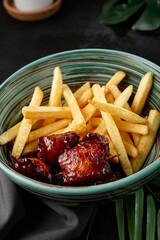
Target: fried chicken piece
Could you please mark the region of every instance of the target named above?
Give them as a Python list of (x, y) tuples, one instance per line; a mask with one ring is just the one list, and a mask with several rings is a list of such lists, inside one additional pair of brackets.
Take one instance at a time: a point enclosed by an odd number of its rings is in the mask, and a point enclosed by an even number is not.
[(45, 163), (41, 160), (37, 158), (23, 158), (25, 159), (17, 160), (17, 161), (14, 166), (13, 169), (20, 173), (21, 173), (26, 176), (34, 179), (40, 181), (48, 183), (53, 183), (53, 176), (49, 168), (46, 163)]
[(107, 160), (109, 152), (108, 151), (108, 144), (95, 142), (83, 142), (78, 144), (74, 147), (73, 148), (66, 151), (58, 157), (58, 162), (63, 172), (63, 183), (66, 185), (87, 185), (93, 182), (106, 181), (112, 171), (110, 166)]
[(109, 139), (108, 138), (97, 133), (92, 133), (88, 132), (83, 138), (82, 141), (86, 141), (97, 142), (109, 143)]
[(73, 132), (67, 132), (67, 133), (49, 136), (47, 137), (43, 137), (39, 138), (38, 143), (37, 153), (37, 157), (43, 160), (47, 163), (57, 164), (57, 162), (59, 155), (63, 153), (66, 150), (74, 146), (78, 143), (79, 137), (80, 136)]

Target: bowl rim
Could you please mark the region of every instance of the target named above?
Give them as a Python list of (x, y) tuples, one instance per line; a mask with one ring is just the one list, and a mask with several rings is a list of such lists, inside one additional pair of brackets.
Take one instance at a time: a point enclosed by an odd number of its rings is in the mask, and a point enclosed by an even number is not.
[[(135, 177), (137, 182), (138, 182), (155, 171), (160, 167), (160, 156), (156, 161), (147, 166), (143, 169), (136, 173), (132, 175), (116, 181), (108, 183), (96, 185), (88, 186), (61, 186), (50, 184), (45, 183), (32, 179), (21, 174), (17, 172), (11, 168), (6, 166), (0, 162), (0, 168), (6, 173), (8, 177), (22, 183), (22, 184), (30, 189), (35, 188), (40, 191), (58, 194), (68, 195), (79, 195), (83, 196), (87, 193), (89, 195), (108, 192), (113, 191), (120, 188), (127, 188), (131, 184), (135, 183)], [(38, 59), (29, 63), (18, 70), (7, 78), (0, 86), (0, 91), (2, 91), (6, 84), (12, 80), (13, 78), (22, 73), (30, 67), (34, 67), (34, 66), (42, 63), (51, 59), (52, 58), (66, 54), (79, 53), (88, 52), (92, 53), (93, 51), (98, 53), (103, 53), (120, 54), (124, 56), (128, 57), (134, 60), (137, 60), (155, 69), (160, 72), (160, 67), (156, 64), (149, 60), (131, 53), (121, 51), (117, 50), (97, 48), (87, 48), (83, 49), (79, 49), (64, 51), (52, 54)]]

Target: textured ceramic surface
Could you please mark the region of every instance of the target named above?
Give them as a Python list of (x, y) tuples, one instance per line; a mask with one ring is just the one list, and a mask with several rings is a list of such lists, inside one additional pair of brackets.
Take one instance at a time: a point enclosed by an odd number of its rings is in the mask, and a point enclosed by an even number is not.
[[(151, 71), (154, 77), (154, 81), (152, 89), (143, 113), (145, 116), (151, 108), (159, 110), (160, 96), (160, 67), (149, 61), (131, 54), (112, 50), (90, 49), (83, 49), (81, 50), (74, 50), (51, 55), (36, 61), (24, 67), (15, 73), (4, 82), (0, 88), (0, 114), (1, 118), (0, 125), (0, 131), (3, 132), (22, 118), (21, 111), (22, 107), (28, 104), (34, 89), (38, 85), (45, 93), (44, 103), (46, 103), (48, 98), (51, 84), (53, 71), (54, 67), (59, 66), (61, 69), (63, 76), (63, 81), (69, 85), (73, 91), (87, 81), (94, 83), (106, 84), (108, 80), (113, 74), (119, 70), (126, 72), (127, 76), (124, 81), (120, 84), (120, 89), (132, 83), (135, 92), (141, 78), (146, 72)], [(133, 192), (159, 173), (160, 167), (160, 148), (159, 144), (160, 138), (160, 133), (159, 131), (154, 145), (141, 171), (133, 175), (115, 182), (95, 186), (83, 187), (68, 187), (51, 185), (39, 182), (26, 177), (12, 170), (12, 162), (10, 161), (9, 152), (7, 146), (0, 147), (0, 167), (12, 180), (25, 189), (38, 195), (52, 199), (56, 202), (71, 205), (102, 202), (106, 200), (118, 198), (125, 195)]]

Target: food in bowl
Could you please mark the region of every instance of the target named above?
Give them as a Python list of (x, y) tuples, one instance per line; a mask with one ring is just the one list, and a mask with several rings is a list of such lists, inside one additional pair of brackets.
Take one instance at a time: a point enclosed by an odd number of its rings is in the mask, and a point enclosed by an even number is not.
[[(89, 81), (85, 84), (74, 93), (70, 89), (66, 84), (63, 84), (60, 68), (56, 67), (54, 71), (54, 76), (49, 101), (47, 106), (40, 106), (43, 98), (43, 93), (39, 87), (36, 87), (29, 106), (22, 109), (23, 116), (23, 120), (7, 131), (0, 135), (0, 144), (5, 144), (14, 140), (12, 155), (16, 159), (15, 170), (35, 179), (49, 183), (56, 183), (64, 185), (83, 185), (105, 183), (110, 181), (114, 181), (120, 178), (120, 170), (113, 171), (111, 160), (118, 166), (119, 162), (125, 175), (128, 176), (140, 170), (152, 146), (158, 130), (160, 121), (160, 113), (156, 110), (150, 110), (149, 114), (146, 118), (140, 116), (150, 90), (152, 85), (152, 75), (149, 71), (141, 80), (137, 91), (130, 107), (128, 101), (134, 88), (130, 85), (121, 92), (117, 86), (122, 81), (126, 74), (121, 71), (117, 72), (108, 82), (104, 87), (96, 83), (91, 87)], [(28, 157), (18, 160), (23, 155), (34, 153), (37, 153), (36, 158)], [(63, 95), (67, 103), (62, 106), (61, 96)], [(55, 151), (45, 151), (49, 148), (53, 148)], [(82, 141), (78, 143), (79, 135)], [(108, 143), (111, 157), (108, 153)], [(67, 138), (69, 136), (69, 146)], [(87, 134), (85, 132), (92, 132)], [(51, 137), (48, 135), (55, 135)]]

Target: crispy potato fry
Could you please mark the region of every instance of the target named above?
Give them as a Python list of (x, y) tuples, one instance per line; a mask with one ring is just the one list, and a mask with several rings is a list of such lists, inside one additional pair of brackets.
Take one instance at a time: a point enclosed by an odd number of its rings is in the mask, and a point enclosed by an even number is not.
[[(118, 155), (117, 151), (116, 150), (113, 145), (112, 141), (108, 135), (109, 134), (105, 134), (105, 138), (106, 136), (109, 140), (109, 151), (111, 155), (112, 156)], [(117, 156), (112, 159), (110, 160), (115, 163), (119, 163), (119, 159), (118, 156)]]
[(103, 121), (105, 121), (100, 117), (92, 117), (94, 118), (90, 118), (89, 123), (90, 123), (92, 127), (96, 127)]
[(140, 170), (143, 165), (145, 160), (151, 149), (155, 139), (160, 123), (160, 113), (156, 110), (150, 110), (147, 123), (148, 121), (149, 132), (147, 135), (143, 136), (141, 136), (140, 141), (137, 147), (139, 155), (135, 158), (132, 158), (131, 161), (132, 166), (133, 170), (133, 172), (136, 172)]
[(134, 142), (134, 145), (137, 147), (139, 143), (141, 136), (140, 134), (136, 133), (132, 133), (132, 137)]
[(110, 113), (106, 112), (103, 112), (102, 115), (103, 119), (104, 119), (107, 130), (116, 150), (119, 155), (119, 159), (120, 159), (121, 166), (123, 170), (127, 177), (133, 173), (132, 169), (128, 156), (121, 137), (118, 129)]
[[(62, 75), (61, 71), (59, 67), (56, 67), (53, 72), (53, 79), (52, 83), (50, 96), (49, 99), (48, 106), (53, 106), (57, 107), (62, 106), (61, 98), (62, 92), (62, 86), (63, 84)], [(42, 126), (43, 126), (47, 125), (56, 121), (56, 118), (48, 119), (46, 118), (43, 122)]]
[(138, 156), (138, 151), (136, 147), (132, 144), (131, 144), (127, 141), (123, 140), (123, 143), (125, 147), (127, 153), (130, 157), (134, 157), (134, 158)]
[(89, 100), (89, 104), (90, 103), (94, 106), (98, 108), (99, 110), (103, 111), (107, 111), (112, 114), (112, 115), (123, 119), (130, 122), (137, 123), (146, 123), (147, 120), (144, 118), (143, 118), (136, 114), (128, 110), (118, 106), (111, 104), (105, 103), (101, 103), (103, 102), (93, 100)]
[(73, 120), (69, 119), (64, 119), (60, 120), (45, 126), (31, 132), (30, 133), (28, 137), (27, 143), (31, 142), (43, 136), (45, 136), (49, 135), (58, 130), (68, 126), (68, 124)]
[(53, 80), (51, 88), (51, 91), (49, 99), (48, 106), (61, 106), (61, 102), (62, 88), (63, 83), (61, 70), (60, 69), (59, 67), (56, 67), (53, 72)]
[(78, 133), (85, 132), (86, 130), (86, 124), (85, 120), (83, 116), (76, 100), (72, 92), (69, 87), (65, 84), (63, 86), (63, 95), (67, 102), (69, 107), (70, 107), (71, 112), (75, 123), (76, 129), (76, 130)]
[(23, 114), (26, 119), (40, 119), (57, 118), (72, 118), (72, 115), (69, 107), (45, 107), (47, 106), (34, 107), (30, 106), (32, 107), (24, 107), (22, 110), (22, 112)]
[[(26, 119), (24, 117), (19, 128), (15, 142), (13, 146), (12, 152), (12, 156), (19, 158), (23, 150), (27, 140), (29, 134), (31, 130), (32, 126), (34, 122), (34, 120), (30, 119)], [(43, 93), (39, 87), (36, 87), (34, 92), (33, 95), (31, 102), (30, 101), (30, 106), (39, 106), (41, 104), (43, 97)]]
[(16, 138), (19, 128), (21, 124), (21, 122), (18, 123), (6, 131), (0, 135), (0, 145), (3, 145), (7, 143), (12, 141), (12, 140)]
[(124, 72), (120, 71), (116, 72), (108, 82), (106, 85), (106, 89), (107, 88), (114, 84), (118, 85), (124, 78), (126, 75)]
[(108, 103), (112, 103), (113, 104), (114, 103), (114, 99), (111, 93), (107, 93), (109, 94), (106, 94), (106, 99)]
[[(111, 85), (109, 88), (109, 90), (113, 96), (115, 100), (120, 96), (121, 92), (117, 86), (118, 85)], [(131, 111), (131, 109), (128, 103), (127, 103), (122, 107), (126, 108), (126, 109)]]
[(22, 156), (24, 156), (31, 152), (32, 151), (37, 148), (38, 140), (34, 140), (36, 141), (33, 141), (25, 145), (24, 150), (23, 148)]
[(114, 102), (114, 105), (121, 106), (119, 107), (124, 107), (131, 95), (133, 90), (133, 86), (131, 85), (129, 85), (116, 99)]
[(87, 123), (91, 117), (95, 114), (96, 110), (97, 110), (96, 107), (95, 107), (89, 103), (90, 104), (88, 104), (81, 110), (82, 114), (83, 115), (86, 122)]
[(106, 133), (106, 128), (105, 123), (106, 122), (102, 121), (101, 122), (94, 131), (94, 133), (97, 133), (103, 135)]
[(146, 125), (133, 123), (125, 121), (115, 118), (114, 120), (118, 128), (118, 129), (123, 131), (132, 133), (135, 132), (133, 133), (138, 133), (144, 135), (146, 135), (148, 132), (148, 126)]
[(138, 88), (132, 103), (131, 107), (132, 111), (136, 113), (137, 114), (141, 114), (143, 108), (149, 93), (152, 86), (153, 81), (152, 77), (152, 73), (150, 72), (148, 72), (141, 80)]
[[(76, 99), (76, 100), (81, 97), (84, 93), (86, 91), (90, 88), (91, 88), (91, 85), (89, 81), (87, 82), (81, 86), (78, 90), (74, 92), (74, 96)], [(67, 106), (67, 102), (66, 101), (63, 105), (63, 106)]]
[(134, 145), (134, 144), (128, 132), (127, 132), (120, 130), (119, 131), (122, 138), (122, 140), (124, 140), (128, 142), (133, 145)]
[(77, 102), (80, 108), (82, 108), (86, 105), (88, 104), (88, 100), (92, 99), (93, 97), (93, 93), (92, 88), (90, 88), (86, 90), (77, 100)]

